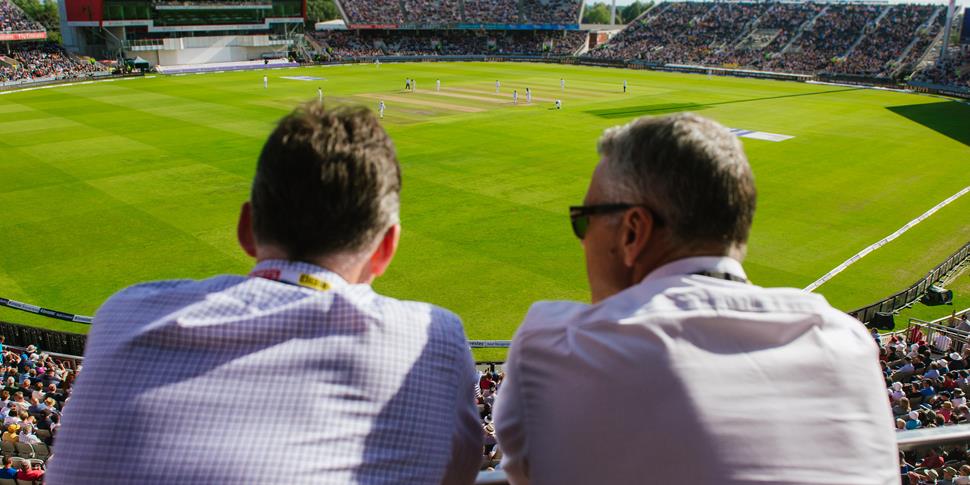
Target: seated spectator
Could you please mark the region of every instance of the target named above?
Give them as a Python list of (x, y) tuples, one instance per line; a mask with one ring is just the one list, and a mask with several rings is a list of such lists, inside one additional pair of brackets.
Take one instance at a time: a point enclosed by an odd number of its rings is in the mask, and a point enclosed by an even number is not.
[(909, 399), (906, 397), (901, 397), (897, 403), (893, 407), (893, 414), (897, 416), (908, 415), (911, 411), (911, 407)]
[(13, 443), (19, 443), (19, 431), (20, 427), (16, 424), (11, 424), (7, 426), (7, 431), (2, 434), (2, 440)]
[(919, 468), (928, 468), (932, 469), (943, 468), (945, 460), (941, 453), (942, 450), (938, 448), (932, 448), (929, 452), (924, 459), (919, 465)]
[(2, 463), (2, 468), (0, 468), (0, 478), (5, 479), (11, 480), (16, 478), (18, 471), (17, 469), (13, 467), (13, 462), (12, 457), (8, 456), (4, 456)]
[(42, 444), (43, 442), (34, 432), (34, 427), (30, 425), (25, 425), (21, 430), (18, 438), (20, 443), (32, 445), (37, 444)]
[(907, 416), (906, 427), (907, 430), (917, 429), (923, 426), (920, 417), (920, 413), (916, 411), (910, 411)]
[[(137, 484), (202, 483), (278, 483), (283, 470), (286, 483), (473, 483), (482, 460), (482, 429), (475, 407), (475, 367), (459, 318), (446, 310), (424, 303), (399, 301), (376, 293), (370, 285), (389, 267), (399, 243), (400, 168), (392, 142), (375, 115), (361, 108), (326, 109), (315, 100), (282, 119), (264, 145), (257, 163), (250, 201), (242, 206), (236, 234), (245, 253), (258, 260), (250, 276), (225, 275), (201, 281), (184, 280), (141, 284), (118, 292), (99, 309), (87, 341), (84, 372), (65, 407), (56, 441), (57, 456), (48, 467), (49, 482), (83, 485)], [(278, 418), (272, 433), (263, 430), (268, 402)], [(252, 396), (252, 389), (264, 388), (273, 382), (270, 399)], [(226, 446), (231, 443), (259, 443), (259, 452), (248, 446)], [(117, 440), (119, 428), (136, 438)]]
[(44, 478), (45, 471), (40, 468), (40, 464), (35, 467), (29, 460), (24, 460), (20, 466), (20, 471), (17, 473), (16, 480), (33, 481), (38, 481)]
[[(605, 132), (599, 143), (599, 159), (582, 206), (570, 207), (573, 232), (582, 242), (592, 303), (545, 301), (534, 304), (513, 339), (495, 412), (496, 436), (504, 454), (502, 466), (511, 484), (680, 483), (891, 483), (897, 480), (896, 439), (873, 339), (859, 322), (829, 305), (822, 296), (795, 289), (763, 288), (750, 283), (742, 265), (755, 206), (755, 182), (740, 141), (726, 127), (690, 113), (663, 117), (645, 117)], [(832, 378), (833, 361), (839, 362), (838, 378)], [(805, 395), (821, 405), (806, 407)]]

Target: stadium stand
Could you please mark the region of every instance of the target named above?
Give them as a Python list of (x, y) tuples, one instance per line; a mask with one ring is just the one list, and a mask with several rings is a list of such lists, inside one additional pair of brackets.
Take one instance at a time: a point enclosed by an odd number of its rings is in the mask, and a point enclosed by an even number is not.
[(940, 10), (938, 6), (921, 5), (891, 6), (889, 13), (882, 18), (869, 35), (865, 36), (844, 62), (833, 64), (832, 71), (885, 77), (887, 70), (897, 66), (906, 48), (915, 42), (919, 31), (924, 28), (934, 14)]
[(761, 3), (668, 2), (650, 10), (605, 44), (589, 52), (591, 58), (640, 61), (652, 64), (682, 64), (715, 67), (742, 68), (805, 74), (828, 72), (883, 77), (903, 72), (902, 66), (911, 65), (922, 56), (938, 34), (943, 23), (943, 6), (901, 4), (897, 5), (792, 3), (771, 2)]
[(936, 64), (931, 65), (915, 74), (913, 78), (914, 81), (954, 87), (966, 89), (970, 89), (970, 45), (964, 45), (959, 48), (951, 50), (948, 57), (940, 61)]
[(100, 64), (91, 62), (72, 55), (56, 44), (49, 42), (40, 43), (21, 43), (10, 48), (10, 52), (0, 56), (0, 82), (19, 81), (80, 78), (107, 71), (106, 67)]
[(325, 48), (330, 60), (343, 60), (352, 58), (384, 55), (391, 56), (417, 56), (440, 55), (467, 56), (472, 55), (527, 55), (531, 56), (552, 55), (572, 55), (583, 46), (587, 36), (585, 31), (536, 31), (426, 30), (360, 30), (356, 31), (322, 31), (314, 33), (314, 39)]
[(0, 33), (30, 32), (43, 31), (44, 29), (40, 24), (27, 17), (18, 7), (8, 0), (0, 0)]
[(582, 3), (578, 0), (379, 0), (342, 0), (341, 3), (349, 25), (371, 25), (396, 26), (410, 24), (429, 26), (435, 25), (444, 26), (463, 23), (478, 24), (543, 24), (566, 25), (579, 24)]
[(345, 0), (340, 3), (347, 16), (348, 24), (353, 25), (359, 24), (382, 25), (399, 25), (404, 23), (404, 16), (399, 0), (393, 0), (374, 1), (364, 0)]
[(464, 4), (465, 20), (469, 23), (496, 24), (517, 24), (520, 20), (517, 0), (465, 0)]

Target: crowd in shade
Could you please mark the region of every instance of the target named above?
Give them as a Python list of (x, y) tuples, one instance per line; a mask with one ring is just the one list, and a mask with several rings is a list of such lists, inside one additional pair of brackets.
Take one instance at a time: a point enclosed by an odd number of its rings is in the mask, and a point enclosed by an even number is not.
[(460, 7), (459, 2), (452, 0), (403, 0), (404, 9), (410, 22), (435, 25), (443, 25), (460, 23)]
[(379, 1), (357, 0), (344, 0), (341, 4), (350, 24), (391, 24), (398, 25), (404, 23), (404, 15), (402, 11), (398, 0), (383, 0)]
[(956, 87), (966, 89), (970, 89), (970, 45), (964, 45), (958, 48), (951, 48), (946, 58), (941, 60), (917, 73), (913, 78), (914, 81)]
[(26, 43), (11, 48), (9, 53), (3, 54), (14, 61), (15, 67), (0, 64), (0, 82), (36, 79), (44, 79), (52, 77), (59, 79), (85, 77), (98, 72), (107, 70), (105, 66), (82, 59), (72, 55), (56, 44), (48, 42), (42, 43)]
[(401, 56), (436, 55), (568, 55), (575, 53), (585, 42), (587, 33), (580, 31), (520, 31), (434, 30), (429, 31), (411, 30), (367, 30), (354, 32), (340, 31), (314, 32), (314, 39), (323, 46), (332, 60), (380, 55)]
[(515, 24), (520, 22), (520, 18), (518, 4), (518, 0), (464, 0), (465, 21), (469, 23), (485, 23), (508, 24)]
[(2, 358), (2, 388), (0, 392), (0, 414), (3, 420), (0, 441), (2, 445), (3, 465), (0, 469), (0, 478), (16, 478), (24, 480), (42, 480), (46, 462), (53, 457), (52, 446), (59, 427), (61, 413), (68, 400), (79, 368), (75, 369), (65, 361), (59, 362), (33, 345), (18, 349), (3, 346), (4, 338), (0, 335), (0, 354)]
[(44, 30), (42, 26), (29, 18), (16, 6), (7, 0), (0, 0), (0, 32), (7, 33), (13, 32), (40, 31)]
[(552, 0), (523, 0), (521, 4), (522, 12), (525, 22), (533, 24), (576, 24), (580, 22), (580, 18), (581, 2), (574, 1)]
[[(898, 431), (940, 427), (961, 424), (970, 424), (970, 409), (966, 398), (970, 390), (970, 349), (945, 337), (937, 337), (929, 341), (918, 327), (913, 327), (909, 332), (876, 339), (880, 342), (880, 360), (888, 387), (887, 391)], [(966, 444), (956, 445), (900, 454), (901, 473), (904, 484), (917, 485), (939, 483), (970, 485), (970, 455)], [(970, 310), (962, 315), (953, 314), (946, 324), (958, 330), (970, 333)]]
[(933, 5), (892, 5), (781, 3), (738, 4), (714, 2), (663, 3), (643, 18), (628, 27), (605, 45), (588, 53), (593, 58), (639, 60), (654, 63), (675, 63), (722, 67), (735, 67), (806, 74), (829, 72), (886, 77), (903, 68), (913, 66), (926, 50), (943, 24), (942, 7)]
[(346, 0), (341, 3), (349, 19), (351, 24), (392, 25), (409, 24), (440, 25), (451, 25), (463, 23), (488, 24), (579, 24), (582, 2), (577, 0), (494, 0)]

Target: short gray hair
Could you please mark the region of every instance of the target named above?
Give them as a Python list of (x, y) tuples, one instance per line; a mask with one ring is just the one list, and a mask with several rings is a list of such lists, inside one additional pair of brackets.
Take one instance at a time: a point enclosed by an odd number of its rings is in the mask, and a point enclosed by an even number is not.
[(622, 126), (607, 129), (599, 140), (598, 151), (606, 161), (604, 187), (614, 200), (609, 202), (643, 203), (663, 219), (677, 242), (689, 245), (699, 243), (746, 244), (756, 205), (756, 191), (752, 172), (740, 142), (728, 129), (713, 121), (688, 112), (665, 117), (642, 117)]

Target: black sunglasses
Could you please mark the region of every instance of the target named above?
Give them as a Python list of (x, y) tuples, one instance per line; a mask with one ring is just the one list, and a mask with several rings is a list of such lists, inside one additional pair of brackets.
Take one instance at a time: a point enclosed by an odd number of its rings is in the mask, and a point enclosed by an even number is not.
[(615, 203), (613, 204), (603, 204), (583, 206), (573, 206), (569, 207), (571, 224), (573, 232), (580, 240), (584, 239), (589, 227), (590, 220), (590, 216), (595, 215), (613, 213), (627, 210), (636, 207), (641, 207), (650, 212), (654, 220), (655, 225), (659, 226), (663, 224), (662, 219), (646, 205), (638, 204)]

